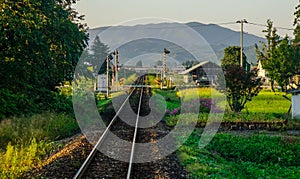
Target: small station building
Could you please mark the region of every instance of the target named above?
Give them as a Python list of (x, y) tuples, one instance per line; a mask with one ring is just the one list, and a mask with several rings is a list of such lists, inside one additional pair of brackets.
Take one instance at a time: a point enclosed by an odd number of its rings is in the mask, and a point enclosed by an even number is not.
[[(216, 81), (217, 76), (222, 70), (220, 66), (213, 62), (209, 61), (204, 61), (186, 70), (179, 73), (179, 74), (183, 75), (184, 81), (186, 83), (193, 82), (197, 83), (197, 82), (205, 80), (209, 82), (211, 84), (215, 79)], [(189, 78), (190, 77), (192, 78)]]

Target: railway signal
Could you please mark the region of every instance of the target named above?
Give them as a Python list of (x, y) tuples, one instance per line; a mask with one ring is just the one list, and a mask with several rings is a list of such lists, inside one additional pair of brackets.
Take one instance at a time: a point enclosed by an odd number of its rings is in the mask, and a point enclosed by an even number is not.
[(111, 54), (115, 55), (115, 81), (118, 82), (119, 81), (118, 77), (119, 65), (118, 66), (119, 62), (119, 53), (117, 49)]
[(170, 51), (165, 48), (164, 49), (164, 54), (163, 52), (164, 57), (163, 66), (163, 81), (167, 80), (166, 79), (166, 55), (170, 53)]
[(106, 59), (107, 64), (106, 75), (106, 95), (108, 99), (109, 93), (109, 64), (110, 62), (113, 58), (111, 54), (109, 54)]

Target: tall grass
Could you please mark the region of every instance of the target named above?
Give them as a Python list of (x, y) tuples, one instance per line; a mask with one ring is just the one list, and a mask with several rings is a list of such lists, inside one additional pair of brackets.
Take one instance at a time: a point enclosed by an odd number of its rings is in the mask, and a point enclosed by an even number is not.
[(64, 138), (70, 136), (79, 131), (79, 128), (75, 119), (67, 115), (61, 114), (46, 113), (42, 114), (36, 115), (29, 117), (16, 117), (2, 120), (0, 123), (0, 158), (1, 162), (0, 167), (0, 178), (18, 178), (25, 172), (35, 165), (38, 165), (44, 155), (49, 154), (50, 151), (56, 146), (53, 141)]
[(3, 120), (0, 123), (0, 149), (3, 149), (10, 141), (12, 145), (19, 144), (23, 144), (29, 141), (34, 138), (38, 141), (43, 140), (56, 140), (64, 138), (70, 136), (79, 130), (78, 124), (75, 119), (67, 115), (61, 114), (47, 113), (43, 113), (45, 114), (40, 114), (29, 117), (21, 117), (19, 118), (15, 117)]
[(38, 165), (41, 161), (43, 156), (50, 152), (52, 150), (55, 145), (52, 143), (50, 143), (42, 141), (36, 141), (36, 139), (32, 139), (29, 143), (20, 145), (14, 145), (16, 146), (11, 145), (11, 143), (8, 144), (5, 152), (0, 152), (0, 160), (2, 161), (0, 165), (0, 178), (19, 178), (27, 171), (32, 167)]

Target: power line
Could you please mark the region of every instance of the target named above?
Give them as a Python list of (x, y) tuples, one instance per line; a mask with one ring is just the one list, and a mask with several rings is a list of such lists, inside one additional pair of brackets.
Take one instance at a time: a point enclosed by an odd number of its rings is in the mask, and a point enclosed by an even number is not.
[[(255, 26), (268, 27), (267, 25), (261, 24), (250, 22), (248, 22), (248, 24), (255, 25)], [(291, 28), (290, 28), (275, 26), (273, 27), (277, 29), (288, 30), (295, 30)]]

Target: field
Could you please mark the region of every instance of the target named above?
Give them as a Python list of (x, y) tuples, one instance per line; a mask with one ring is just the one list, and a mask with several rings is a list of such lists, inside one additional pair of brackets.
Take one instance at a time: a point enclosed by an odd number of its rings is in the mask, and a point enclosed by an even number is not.
[[(287, 112), (290, 106), (290, 102), (281, 96), (281, 93), (275, 93), (268, 91), (262, 91), (259, 95), (255, 97), (247, 104), (247, 108), (239, 114), (230, 113), (227, 109), (224, 115), (223, 121), (244, 121), (269, 122), (289, 120), (289, 124), (281, 131), (251, 132), (236, 131), (218, 132), (207, 146), (203, 148), (199, 148), (199, 142), (203, 129), (199, 128), (195, 129), (193, 133), (185, 143), (177, 152), (180, 162), (190, 174), (190, 178), (300, 178), (300, 138), (296, 136), (286, 135), (285, 129), (294, 130), (294, 129), (300, 130), (300, 121), (291, 119)], [(199, 88), (197, 89), (189, 89), (184, 91), (171, 93), (159, 92), (171, 99), (184, 94), (186, 101), (211, 97), (213, 91), (215, 99), (223, 96), (208, 88)], [(204, 111), (199, 114), (184, 114), (183, 117), (187, 122), (196, 117), (199, 122), (206, 122), (208, 114)], [(181, 114), (168, 114), (165, 119), (168, 126), (172, 127), (175, 126)], [(172, 112), (174, 108), (178, 109), (180, 105), (180, 100), (167, 101), (167, 110)], [(215, 106), (225, 105), (217, 101)]]

